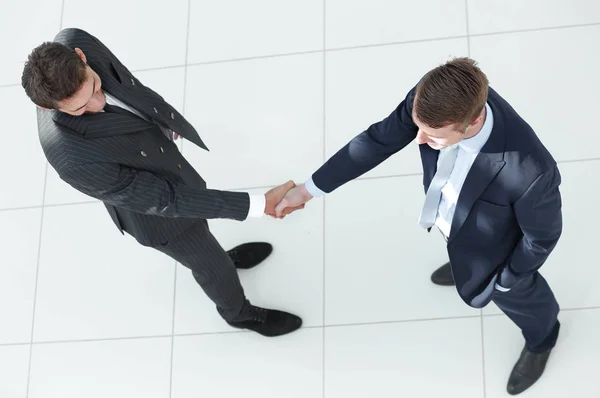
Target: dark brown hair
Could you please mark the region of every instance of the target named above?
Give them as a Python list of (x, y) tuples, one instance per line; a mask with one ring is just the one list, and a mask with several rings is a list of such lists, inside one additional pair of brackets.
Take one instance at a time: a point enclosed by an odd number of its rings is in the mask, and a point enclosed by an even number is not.
[(56, 109), (58, 102), (73, 96), (87, 79), (86, 65), (75, 51), (59, 43), (46, 42), (34, 49), (28, 57), (24, 67), (21, 83), (30, 99), (36, 104), (45, 108)]
[(414, 112), (419, 121), (432, 128), (440, 128), (454, 124), (459, 124), (462, 131), (479, 116), (485, 105), (488, 93), (488, 80), (486, 76), (479, 68), (474, 60), (466, 58), (456, 58), (428, 72), (417, 85), (416, 94), (414, 102)]

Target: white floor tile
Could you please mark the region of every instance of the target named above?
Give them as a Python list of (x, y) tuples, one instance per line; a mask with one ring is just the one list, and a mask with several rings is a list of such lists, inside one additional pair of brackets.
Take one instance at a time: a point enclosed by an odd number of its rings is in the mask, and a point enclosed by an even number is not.
[(323, 115), (322, 54), (308, 54), (231, 63), (197, 66), (188, 68), (186, 114), (189, 121), (193, 123), (209, 149), (209, 153), (193, 145), (186, 146), (185, 153), (188, 159), (211, 186), (218, 189), (235, 189), (278, 185), (290, 179), (297, 179), (303, 182), (323, 160)]
[(0, 329), (0, 344), (30, 342), (33, 317), (33, 306), (38, 254), (39, 233), (41, 222), (41, 208), (24, 210), (4, 211), (0, 212), (0, 265), (0, 319), (4, 320)]
[(15, 346), (4, 346), (0, 347), (0, 396), (8, 398), (26, 398), (27, 392), (28, 369), (30, 350), (30, 345), (19, 345)]
[(327, 48), (334, 48), (405, 41), (439, 38), (466, 35), (466, 20), (465, 3), (461, 0), (425, 0), (417, 2), (406, 0), (326, 0), (326, 42)]
[[(600, 225), (600, 215), (597, 211), (597, 202), (596, 198), (600, 192), (600, 187), (589, 182), (595, 180), (600, 173), (600, 161), (586, 161), (573, 163), (564, 163), (559, 165), (563, 181), (561, 188), (561, 192), (563, 204), (563, 233), (556, 248), (540, 271), (552, 288), (561, 308), (577, 308), (600, 307), (600, 271), (597, 266), (597, 230), (596, 225)], [(489, 314), (502, 312), (494, 305), (484, 308), (484, 313)]]
[(169, 398), (171, 343), (171, 337), (163, 338), (49, 344), (33, 345), (29, 398), (103, 398), (107, 397), (116, 398), (146, 397), (151, 398)]
[(45, 210), (43, 228), (36, 308), (34, 341), (59, 341), (77, 339), (92, 339), (170, 334), (172, 329), (172, 316), (174, 292), (174, 261), (161, 253), (141, 246), (131, 238), (120, 235), (102, 204), (94, 204), (51, 207)]
[(113, 52), (128, 69), (132, 71), (142, 69), (181, 65), (185, 64), (188, 0), (171, 0), (167, 3), (161, 0), (149, 0), (142, 2), (135, 0), (106, 0), (102, 2), (102, 6), (91, 8), (90, 3), (73, 0), (64, 0), (63, 28), (74, 27), (82, 29), (95, 36)]
[[(538, 382), (522, 395), (531, 398), (561, 398), (566, 396), (589, 398), (600, 396), (600, 386), (597, 375), (597, 359), (600, 355), (600, 343), (597, 338), (597, 331), (600, 326), (600, 310), (582, 310), (563, 312), (558, 316), (561, 323), (561, 330), (557, 345), (550, 356), (544, 375)], [(506, 317), (484, 317), (485, 372), (486, 376), (486, 398), (496, 398), (509, 396), (506, 392), (506, 384), (511, 370), (519, 356), (524, 344), (520, 330)]]
[(499, 92), (533, 128), (553, 155), (559, 160), (570, 160), (592, 158), (598, 158), (598, 153), (594, 144), (597, 138), (594, 128), (597, 110), (600, 106), (600, 101), (592, 88), (600, 86), (600, 76), (596, 73), (600, 66), (600, 54), (596, 49), (600, 30), (600, 26), (476, 37), (471, 38), (471, 56), (480, 62), (482, 70), (488, 75), (491, 86)]
[(545, 28), (569, 25), (596, 23), (600, 23), (600, 3), (596, 1), (584, 0), (576, 0), (567, 2), (563, 0), (530, 0), (526, 1), (514, 0), (467, 0), (468, 8), (469, 34), (478, 34), (516, 30)]
[[(31, 332), (42, 206), (96, 201), (65, 184), (47, 164), (38, 139), (35, 108), (19, 86), (24, 62), (33, 48), (55, 36), (61, 26), (83, 28), (103, 41), (138, 78), (188, 117), (210, 149), (208, 153), (183, 140), (178, 145), (212, 189), (241, 189), (272, 186), (293, 179), (300, 183), (357, 134), (389, 115), (427, 71), (455, 56), (471, 55), (487, 74), (492, 85), (531, 125), (552, 153), (561, 162), (564, 229), (561, 241), (542, 269), (563, 309), (600, 307), (596, 254), (596, 184), (600, 161), (595, 149), (595, 115), (600, 104), (593, 88), (599, 85), (600, 4), (596, 1), (438, 0), (308, 0), (304, 1), (180, 0), (107, 0), (99, 6), (73, 0), (5, 2), (0, 13), (0, 34), (6, 37), (0, 69), (0, 107), (6, 114), (5, 132), (15, 145), (5, 147), (0, 162), (0, 308), (0, 397), (14, 398), (145, 397), (153, 398), (223, 396), (328, 398), (377, 397), (505, 397), (506, 380), (524, 342), (520, 332), (504, 315), (484, 317), (483, 343), (479, 311), (466, 306), (453, 288), (436, 287), (430, 283), (430, 273), (448, 258), (439, 234), (422, 232), (415, 222), (424, 199), (419, 152), (415, 142), (363, 177), (393, 177), (352, 182), (285, 220), (211, 221), (211, 228), (225, 249), (247, 241), (266, 241), (275, 245), (273, 255), (256, 269), (239, 272), (248, 297), (254, 304), (293, 312), (303, 318), (305, 329), (273, 340), (250, 333), (230, 329), (186, 269), (168, 257), (119, 234), (101, 203), (46, 207), (44, 216), (34, 335), (33, 349), (30, 390), (27, 397), (30, 345)], [(600, 395), (594, 372), (600, 346), (594, 334), (600, 324), (600, 309), (561, 311), (562, 332), (543, 379), (523, 396), (592, 398)], [(171, 337), (174, 314), (176, 334), (210, 334), (175, 337), (173, 382), (171, 392)], [(482, 311), (489, 315), (501, 313), (493, 304)], [(57, 342), (108, 338), (110, 341)], [(315, 52), (310, 54), (275, 56), (298, 52)]]
[[(323, 241), (322, 202), (314, 199), (304, 210), (296, 212), (283, 220), (277, 220), (267, 217), (260, 219), (241, 222), (231, 221), (210, 221), (211, 229), (226, 251), (244, 242), (263, 241), (271, 243), (274, 248), (270, 257), (262, 264), (253, 269), (240, 271), (240, 277), (247, 297), (255, 305), (292, 312), (303, 318), (303, 326), (315, 326), (322, 325), (323, 296), (322, 286), (323, 280)], [(193, 278), (190, 271), (179, 265), (177, 277), (177, 290), (175, 320), (175, 332), (179, 334), (235, 330), (227, 325), (216, 312), (214, 304), (205, 295)], [(263, 193), (257, 190), (251, 193)]]
[(479, 317), (471, 319), (461, 319), (327, 328), (325, 332), (325, 397), (332, 398), (376, 397), (381, 398), (406, 396), (413, 397), (481, 398), (483, 394), (481, 323)]
[(13, 142), (5, 147), (0, 158), (0, 176), (3, 186), (0, 192), (0, 209), (38, 206), (42, 204), (46, 161), (40, 145), (37, 131), (36, 112), (35, 106), (26, 95), (23, 89), (19, 86), (0, 88), (0, 109), (10, 110), (4, 119), (4, 130), (7, 135), (8, 142)]
[(278, 338), (268, 339), (253, 333), (241, 333), (180, 337), (176, 337), (174, 345), (172, 398), (189, 398), (202, 396), (229, 397), (243, 396), (249, 398), (275, 397), (298, 398), (322, 398), (322, 342), (323, 332), (319, 329), (304, 329)]
[(70, 186), (69, 184), (62, 180), (54, 168), (49, 164), (46, 179), (45, 202), (46, 205), (52, 205), (74, 203), (78, 203), (96, 201), (96, 199), (81, 192)]
[(91, 202), (98, 201), (94, 198), (77, 190), (61, 179), (55, 169), (49, 164), (46, 178), (45, 205), (52, 205), (67, 204)]
[(478, 311), (467, 306), (459, 297), (455, 288), (434, 286), (430, 280), (431, 273), (448, 260), (443, 237), (435, 230), (429, 234), (418, 226), (417, 219), (424, 199), (422, 176), (412, 176), (353, 182), (326, 198), (326, 242), (325, 291), (326, 305), (325, 316), (326, 324), (338, 324), (417, 319), (473, 315), (478, 315)]
[[(455, 39), (433, 42), (409, 44), (331, 52), (327, 54), (326, 65), (326, 156), (332, 156), (350, 140), (373, 124), (390, 115), (404, 99), (408, 93), (426, 72), (454, 56), (465, 56), (467, 52), (467, 39)], [(410, 145), (364, 176), (383, 176), (422, 173), (422, 167), (418, 147), (414, 141)]]
[(323, 49), (323, 2), (319, 0), (299, 0), (282, 2), (277, 0), (257, 0), (250, 2), (242, 0), (228, 0), (220, 1), (200, 0), (191, 3), (188, 63), (193, 63), (305, 51), (318, 50)]
[(61, 13), (61, 0), (44, 0), (10, 1), (2, 1), (2, 11), (0, 15), (0, 36), (4, 38), (2, 46), (2, 61), (0, 65), (0, 85), (19, 84), (21, 80), (24, 64), (30, 52), (36, 47), (46, 41), (51, 41), (59, 30)]
[(143, 84), (156, 92), (161, 96), (171, 105), (180, 112), (183, 112), (184, 93), (185, 81), (185, 67), (177, 67), (175, 68), (171, 68), (136, 72), (135, 75)]

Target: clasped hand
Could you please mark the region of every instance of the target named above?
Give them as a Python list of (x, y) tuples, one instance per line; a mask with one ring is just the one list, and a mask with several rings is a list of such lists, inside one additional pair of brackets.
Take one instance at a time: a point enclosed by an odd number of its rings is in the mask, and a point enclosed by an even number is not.
[(281, 219), (297, 210), (303, 209), (308, 201), (312, 199), (312, 195), (308, 192), (303, 184), (298, 186), (291, 180), (284, 184), (272, 189), (265, 194), (266, 202), (265, 214), (266, 214), (272, 217)]

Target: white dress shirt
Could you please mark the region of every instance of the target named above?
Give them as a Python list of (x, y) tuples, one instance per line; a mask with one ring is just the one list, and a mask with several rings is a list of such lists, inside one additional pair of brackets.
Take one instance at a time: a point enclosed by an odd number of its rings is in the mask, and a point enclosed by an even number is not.
[[(249, 194), (250, 202), (250, 206), (248, 216), (249, 217), (259, 218), (263, 216), (266, 208), (266, 199), (265, 195), (253, 195)], [(130, 112), (134, 114), (147, 121), (149, 120), (143, 116), (140, 112), (126, 104), (110, 94), (108, 92), (104, 91), (106, 103), (110, 105), (117, 106)], [(173, 140), (173, 131), (166, 129), (161, 128), (167, 137), (171, 140)]]

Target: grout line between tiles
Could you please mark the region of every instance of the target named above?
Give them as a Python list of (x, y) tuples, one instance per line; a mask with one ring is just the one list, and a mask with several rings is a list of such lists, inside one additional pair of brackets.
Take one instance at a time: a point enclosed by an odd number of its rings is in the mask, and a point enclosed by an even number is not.
[(82, 339), (64, 340), (35, 341), (31, 343), (33, 346), (40, 345), (67, 344), (81, 343), (104, 342), (120, 341), (135, 340), (158, 339), (163, 338), (170, 338), (173, 336), (170, 334), (166, 335), (159, 335), (137, 336), (114, 337)]
[[(365, 48), (373, 48), (396, 45), (438, 41), (466, 38), (469, 42), (471, 37), (480, 37), (542, 31), (568, 29), (584, 27), (600, 26), (600, 22), (597, 23), (579, 24), (527, 29), (519, 29), (515, 30), (462, 35), (442, 37), (427, 39), (421, 39), (372, 44), (360, 45), (325, 49), (273, 54), (238, 58), (225, 59), (201, 62), (193, 63), (187, 63), (187, 53), (186, 56), (186, 64), (180, 64), (148, 68), (132, 69), (133, 73), (179, 68), (184, 67), (216, 64), (281, 57), (339, 51), (351, 50)], [(21, 83), (10, 83), (12, 84), (0, 85), (0, 88), (19, 86)]]
[(600, 25), (600, 21), (595, 23), (577, 24), (556, 26), (548, 27), (536, 28), (522, 29), (518, 29), (506, 31), (488, 32), (486, 33), (470, 34), (470, 37), (481, 37), (490, 36), (511, 34), (520, 33), (537, 32), (541, 31), (558, 30), (577, 28), (597, 26)]
[(484, 325), (484, 320), (483, 311), (481, 308), (480, 313), (480, 317), (481, 339), (482, 361), (482, 369), (483, 391), (483, 397), (486, 398), (487, 395), (486, 380), (485, 355), (485, 348)]
[(100, 201), (96, 200), (95, 201), (77, 202), (64, 203), (56, 204), (44, 204), (40, 205), (28, 206), (8, 208), (4, 208), (0, 209), (0, 212), (5, 211), (13, 211), (28, 210), (42, 208), (42, 207), (46, 208), (59, 207), (75, 205), (84, 205), (88, 204), (101, 203)]
[[(479, 312), (481, 344), (481, 372), (483, 391), (483, 398), (486, 398), (486, 385), (485, 362), (484, 327), (483, 309), (480, 309)], [(465, 0), (465, 14), (466, 22), (467, 44), (467, 54), (470, 59), (471, 57), (471, 50), (469, 30), (469, 21), (468, 4), (468, 0)]]
[(480, 315), (463, 315), (465, 316), (445, 317), (428, 318), (418, 319), (395, 320), (389, 321), (361, 322), (354, 323), (340, 324), (335, 324), (325, 325), (324, 328), (336, 328), (345, 327), (364, 326), (379, 325), (394, 324), (413, 323), (417, 323), (435, 321), (449, 320), (468, 319), (472, 319), (480, 317)]
[(17, 343), (0, 343), (0, 347), (21, 346), (30, 346), (31, 344), (31, 342), (19, 342)]
[[(562, 312), (566, 312), (587, 311), (591, 311), (600, 310), (600, 306), (593, 306), (591, 307), (581, 307), (565, 308), (561, 308), (560, 311)], [(483, 318), (488, 318), (504, 316), (504, 314), (502, 313), (492, 313), (490, 314), (483, 314)]]
[[(185, 333), (161, 335), (135, 336), (88, 339), (59, 340), (51, 341), (35, 341), (31, 343), (10, 343), (0, 344), (0, 347), (9, 346), (61, 344), (70, 343), (102, 342), (109, 341), (167, 338), (176, 337), (192, 337), (252, 333), (246, 330), (233, 330), (229, 331), (206, 332), (190, 333)], [(470, 315), (450, 317), (442, 317), (418, 319), (413, 319), (389, 321), (361, 322), (354, 323), (308, 326), (303, 326), (303, 329), (321, 329), (351, 327), (363, 326), (386, 325), (412, 323), (418, 323), (434, 321), (456, 320), (461, 319), (489, 318), (506, 316), (502, 313), (496, 314), (486, 314)], [(589, 311), (595, 311), (600, 310), (600, 306), (592, 307), (569, 308), (561, 309), (562, 312)]]
[[(175, 320), (177, 289), (177, 261), (175, 261), (174, 283), (173, 296), (172, 321), (171, 334), (171, 349), (170, 364), (169, 387), (169, 398), (172, 398), (173, 386), (173, 377), (174, 355), (175, 327)], [(186, 116), (187, 88), (188, 66), (189, 44), (191, 16), (191, 12), (192, 0), (188, 0), (186, 33), (185, 52), (184, 80), (183, 85), (183, 92), (182, 113), (185, 118)], [(183, 146), (184, 142), (182, 140), (181, 145), (181, 151), (183, 154)]]
[[(471, 37), (483, 37), (490, 36), (553, 30), (570, 29), (574, 28), (598, 26), (600, 22), (597, 23), (578, 24), (526, 29), (518, 29), (507, 31), (502, 31), (473, 34), (469, 33), (467, 25), (467, 35), (461, 35), (401, 41), (397, 41), (384, 43), (370, 44), (341, 47), (325, 49), (272, 54), (246, 57), (215, 60), (193, 63), (187, 63), (187, 54), (186, 57), (186, 64), (173, 65), (151, 68), (144, 68), (132, 70), (133, 73), (159, 70), (186, 67), (226, 63), (282, 57), (310, 54), (325, 52), (331, 52), (360, 49), (363, 48), (373, 48), (397, 45), (458, 39), (466, 38), (470, 44)], [(468, 22), (468, 14), (467, 16), (467, 24)]]
[[(42, 207), (48, 208), (55, 207), (59, 207), (75, 205), (83, 205), (101, 203), (99, 200), (91, 200), (89, 201), (75, 202), (39, 205), (19, 207), (0, 208), (0, 212), (7, 211), (13, 211), (35, 209)], [(398, 178), (420, 176), (422, 172), (417, 173), (411, 173), (380, 176), (376, 176), (360, 177), (352, 181), (361, 181)], [(222, 190), (238, 191), (259, 190), (269, 190), (277, 185), (270, 185), (268, 186), (259, 186), (236, 188), (222, 188)], [(600, 161), (600, 158), (590, 158), (586, 159), (577, 159), (557, 161), (558, 164), (582, 163), (589, 162)]]
[[(324, 164), (327, 160), (326, 141), (327, 134), (326, 129), (326, 97), (327, 93), (326, 84), (327, 75), (326, 62), (327, 58), (326, 43), (326, 0), (323, 0), (323, 15), (322, 13), (323, 25), (322, 37), (323, 39), (323, 59), (322, 82), (323, 86), (322, 99), (323, 103), (322, 114), (323, 118), (322, 133), (322, 160)], [(323, 266), (322, 271), (322, 325), (325, 325), (326, 319), (326, 208), (327, 198), (324, 196), (322, 203), (322, 262)], [(325, 398), (326, 390), (326, 376), (325, 372), (326, 360), (326, 348), (325, 344), (326, 334), (326, 330), (324, 326), (322, 329), (322, 398)]]
[(175, 330), (175, 318), (177, 290), (177, 276), (178, 264), (176, 260), (174, 266), (173, 299), (172, 314), (171, 337), (171, 347), (170, 364), (170, 368), (169, 397), (173, 396), (172, 395), (173, 385), (173, 372), (174, 352)]
[(569, 163), (576, 163), (589, 162), (596, 161), (600, 160), (600, 158), (588, 158), (584, 159), (573, 159), (557, 161), (558, 164)]
[[(29, 398), (32, 364), (33, 348), (33, 344), (35, 328), (35, 323), (37, 299), (40, 263), (41, 257), (42, 240), (43, 232), (46, 193), (48, 173), (49, 164), (47, 159), (45, 163), (44, 181), (40, 220), (40, 227), (38, 243), (38, 251), (36, 268), (34, 286), (34, 293), (32, 309), (31, 333), (30, 336), (30, 348), (28, 366), (27, 380), (26, 393), (25, 397)], [(59, 30), (62, 29), (64, 12), (65, 0), (62, 0), (61, 5), (61, 11), (59, 25)]]
[[(29, 206), (19, 207), (0, 208), (0, 212), (5, 211), (13, 211), (35, 209), (42, 207), (48, 208), (55, 207), (59, 207), (75, 205), (83, 205), (101, 203), (100, 201), (96, 200), (89, 200), (91, 201), (73, 202), (67, 203), (49, 204)], [(354, 181), (361, 181), (398, 178), (420, 176), (422, 172), (417, 173), (411, 173), (380, 176), (357, 177)], [(259, 186), (236, 188), (222, 188), (222, 190), (238, 191), (259, 190), (269, 190), (277, 185), (270, 185), (268, 186)], [(600, 158), (590, 158), (586, 159), (577, 159), (557, 161), (558, 164), (580, 163), (589, 162), (600, 161)]]
[(469, 25), (469, 21), (468, 4), (468, 0), (465, 0), (465, 12), (466, 22), (467, 46), (468, 56), (470, 57), (471, 52), (470, 45)]

